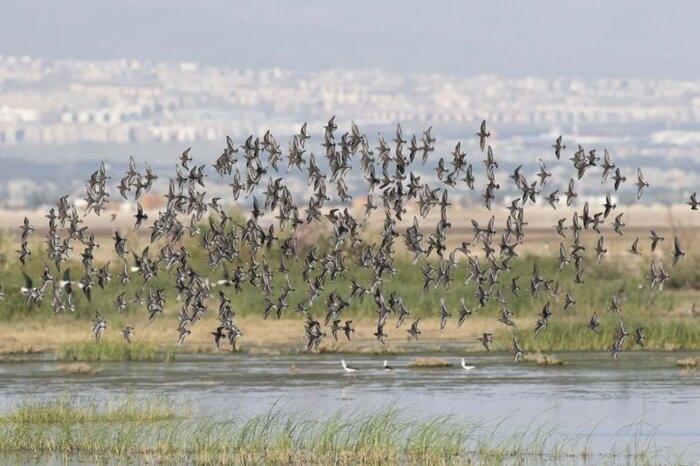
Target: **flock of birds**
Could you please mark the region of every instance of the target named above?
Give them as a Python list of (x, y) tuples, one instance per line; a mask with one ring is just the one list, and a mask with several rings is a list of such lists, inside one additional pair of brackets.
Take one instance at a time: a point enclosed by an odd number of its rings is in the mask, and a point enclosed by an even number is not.
[[(430, 128), (405, 140), (399, 124), (391, 144), (380, 134), (375, 149), (355, 124), (337, 139), (334, 116), (324, 127), (322, 147), (330, 172), (321, 171), (312, 152), (306, 156), (309, 137), (306, 123), (290, 141), (286, 157), (287, 172), (294, 169), (307, 174), (311, 193), (305, 206), (296, 205), (283, 175), (276, 176), (284, 153), (269, 130), (261, 139), (251, 136), (239, 147), (227, 136), (225, 148), (212, 166), (219, 176), (229, 181), (233, 203), (244, 195), (252, 206), (244, 222), (237, 222), (225, 210), (221, 198), (208, 198), (205, 191), (206, 165), (195, 165), (188, 149), (180, 157), (173, 177), (168, 180), (166, 207), (150, 220), (139, 201), (158, 178), (147, 163), (141, 172), (133, 159), (116, 186), (122, 198), (135, 200), (134, 230), (149, 228), (151, 244), (141, 251), (130, 251), (127, 233), (116, 231), (112, 238), (118, 264), (95, 265), (96, 238), (82, 222), (86, 215), (100, 216), (110, 201), (107, 170), (104, 163), (88, 178), (84, 211), (80, 213), (68, 196), (62, 196), (48, 214), (48, 233), (45, 238), (48, 261), (39, 280), (33, 280), (24, 270), (25, 285), (20, 289), (29, 306), (39, 306), (48, 290), (55, 313), (75, 311), (75, 294), (79, 289), (89, 301), (93, 291), (116, 279), (124, 286), (137, 276), (141, 283), (134, 295), (119, 294), (114, 301), (115, 311), (124, 312), (128, 305), (144, 306), (150, 324), (166, 310), (166, 289), (153, 286), (151, 281), (159, 272), (172, 276), (180, 308), (177, 342), (181, 346), (214, 299), (218, 304), (218, 324), (211, 334), (215, 346), (226, 340), (234, 350), (241, 333), (228, 292), (240, 293), (244, 286), (256, 288), (264, 295), (263, 317), (280, 317), (289, 309), (303, 316), (307, 351), (315, 351), (324, 338), (354, 337), (353, 321), (343, 315), (353, 301), (370, 297), (377, 307), (376, 340), (385, 344), (389, 317), (395, 317), (394, 328), (401, 328), (411, 313), (403, 299), (395, 291), (386, 296), (382, 285), (394, 275), (397, 240), (417, 262), (426, 258), (421, 269), (425, 290), (450, 286), (456, 267), (463, 265), (476, 289), (472, 300), (462, 299), (456, 320), (459, 327), (479, 308), (496, 301), (501, 310), (497, 325), (514, 326), (507, 296), (521, 293), (517, 277), (505, 284), (500, 275), (509, 269), (525, 236), (525, 209), (540, 198), (555, 209), (561, 201), (570, 207), (577, 196), (577, 182), (585, 176), (598, 176), (616, 192), (627, 179), (606, 151), (601, 155), (578, 146), (569, 159), (575, 173), (564, 189), (543, 192), (552, 176), (541, 159), (535, 181), (527, 179), (520, 165), (509, 176), (519, 194), (510, 205), (503, 229), (496, 230), (494, 215), (486, 225), (472, 220), (473, 238), (448, 252), (450, 190), (475, 189), (475, 172), (458, 142), (449, 158), (438, 158), (436, 172), (439, 185), (431, 187), (410, 168), (419, 159), (424, 164), (435, 153), (435, 141)], [(574, 267), (573, 287), (564, 297), (563, 313), (576, 304), (574, 288), (583, 284), (585, 246), (581, 241), (582, 230), (596, 231), (607, 221), (615, 233), (623, 236), (623, 212), (608, 220), (616, 208), (609, 193), (602, 207), (585, 204), (569, 218), (561, 218), (553, 228), (572, 244), (561, 243), (557, 260), (560, 269)], [(486, 184), (481, 198), (489, 210), (499, 188), (495, 175), (499, 165), (489, 141), (490, 134), (484, 121), (476, 134), (484, 160)], [(298, 226), (324, 223), (330, 223), (330, 248), (322, 253), (317, 246), (299, 255), (296, 236)], [(352, 199), (346, 179), (356, 157), (368, 188), (363, 219), (355, 218), (346, 206)], [(193, 267), (190, 253), (181, 240), (186, 236), (198, 238), (212, 270), (224, 269), (224, 277), (213, 281)], [(542, 275), (535, 264), (526, 286), (533, 297), (558, 293), (560, 287)], [(417, 216), (403, 232), (397, 227), (412, 202), (424, 220), (433, 209), (439, 209), (439, 222), (425, 234)], [(294, 309), (287, 302), (295, 290), (290, 283), (288, 261), (300, 262), (307, 288)], [(669, 278), (660, 258), (652, 256), (648, 277), (651, 286), (661, 288)], [(26, 218), (21, 228), (19, 258), (24, 266), (31, 253), (28, 238), (35, 228)], [(373, 214), (384, 219), (376, 242), (362, 237), (360, 231)], [(612, 337), (610, 352), (616, 360), (629, 335), (621, 320)], [(81, 251), (82, 275), (76, 281), (62, 264), (69, 262), (74, 247)], [(545, 331), (553, 317), (553, 307), (548, 301), (534, 323), (534, 334)], [(371, 273), (371, 282), (363, 283), (348, 275), (347, 259)], [(350, 280), (350, 289), (345, 292), (333, 289), (319, 306), (316, 299), (339, 277)], [(97, 342), (109, 327), (101, 312), (96, 312), (91, 334)], [(280, 259), (277, 267), (270, 266), (261, 250), (279, 247)], [(650, 185), (639, 168), (634, 181), (638, 199)], [(437, 314), (443, 330), (452, 314), (441, 298)], [(422, 336), (418, 317), (403, 331), (416, 341)], [(607, 253), (604, 235), (600, 235), (593, 252), (597, 261)], [(283, 275), (285, 286), (275, 295), (271, 281), (276, 272)], [(560, 136), (553, 145), (553, 156), (560, 160), (566, 148)], [(522, 359), (523, 350), (514, 336), (511, 349), (515, 363)], [(675, 265), (685, 254), (677, 237), (671, 262)], [(596, 312), (585, 326), (596, 334), (602, 329)], [(128, 326), (120, 330), (127, 344), (135, 337), (135, 327)], [(652, 230), (649, 247), (653, 252), (664, 238)], [(478, 340), (489, 352), (494, 333), (484, 333)], [(643, 328), (635, 328), (633, 341), (643, 346), (646, 339)], [(622, 313), (617, 296), (612, 296), (610, 312)], [(629, 253), (640, 255), (639, 237), (630, 244)], [(687, 202), (694, 211), (698, 208), (695, 192)], [(330, 207), (329, 186), (335, 188), (336, 202)], [(268, 213), (275, 221), (262, 219)]]

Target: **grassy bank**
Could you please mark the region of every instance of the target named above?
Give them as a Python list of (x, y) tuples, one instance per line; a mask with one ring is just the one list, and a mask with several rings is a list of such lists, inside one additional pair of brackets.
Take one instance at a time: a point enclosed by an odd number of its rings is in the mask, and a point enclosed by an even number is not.
[(639, 426), (628, 426), (603, 452), (595, 448), (591, 440), (596, 429), (585, 435), (564, 435), (559, 432), (561, 426), (532, 425), (514, 432), (506, 432), (502, 422), (491, 426), (450, 416), (436, 416), (416, 421), (409, 413), (397, 410), (390, 406), (368, 414), (358, 413), (350, 415), (340, 412), (323, 417), (305, 413), (288, 413), (277, 407), (246, 419), (178, 419), (174, 413), (162, 408), (162, 400), (145, 401), (126, 409), (118, 406), (95, 411), (94, 407), (64, 400), (53, 404), (22, 404), (0, 418), (0, 453), (35, 456), (57, 454), (69, 458), (73, 455), (111, 460), (174, 462), (190, 461), (200, 464), (245, 463), (301, 464), (314, 463), (371, 464), (393, 464), (498, 463), (512, 460), (520, 464), (558, 464), (574, 460), (596, 463), (617, 460), (652, 464), (662, 460), (680, 461), (676, 453), (654, 447), (653, 436)]
[[(612, 335), (617, 328), (617, 323), (610, 319), (607, 323), (607, 327), (601, 329), (601, 334), (596, 334), (586, 328), (582, 322), (568, 319), (552, 323), (550, 328), (539, 333), (535, 336), (531, 328), (519, 330), (515, 332), (522, 347), (528, 351), (568, 351), (579, 350), (604, 351), (610, 348), (612, 340)], [(645, 343), (644, 349), (638, 346), (625, 346), (626, 350), (639, 351), (677, 351), (681, 350), (696, 351), (700, 350), (700, 319), (686, 321), (681, 319), (653, 320), (646, 320), (638, 318), (630, 318), (624, 322), (626, 329), (633, 337), (635, 328), (644, 326), (644, 332), (648, 339)]]
[[(527, 253), (511, 261), (512, 270), (501, 272), (499, 280), (509, 307), (516, 314), (537, 313), (548, 300), (560, 306), (567, 291), (571, 292), (577, 303), (570, 311), (574, 314), (586, 314), (594, 310), (602, 311), (609, 305), (613, 293), (623, 291), (625, 296), (622, 304), (626, 314), (650, 316), (690, 309), (695, 300), (700, 301), (700, 255), (689, 249), (687, 255), (674, 268), (670, 264), (669, 250), (660, 251), (655, 257), (663, 261), (670, 278), (663, 292), (649, 288), (645, 276), (648, 272), (650, 256), (632, 256), (623, 252), (611, 253), (599, 263), (589, 258), (585, 260), (584, 285), (573, 284), (574, 266), (568, 266), (559, 272), (556, 261), (559, 243), (556, 239), (549, 247), (540, 249), (538, 254)], [(474, 295), (476, 288), (474, 281), (466, 282), (468, 276), (465, 257), (457, 256), (462, 262), (454, 269), (454, 280), (449, 288), (432, 286), (424, 291), (421, 268), (427, 265), (438, 267), (438, 261), (422, 259), (414, 264), (411, 257), (399, 251), (393, 263), (396, 273), (391, 277), (384, 277), (382, 289), (386, 298), (393, 292), (402, 297), (413, 317), (437, 317), (441, 297), (456, 316), (461, 298), (465, 299), (469, 308), (481, 314), (498, 316), (500, 305), (492, 300), (486, 308), (477, 310)], [(50, 263), (39, 240), (32, 243), (33, 253), (24, 269), (16, 260), (13, 245), (6, 237), (0, 235), (0, 278), (5, 296), (0, 311), (0, 322), (28, 319), (55, 319), (48, 297), (41, 306), (29, 309), (19, 290), (24, 284), (22, 269), (39, 282), (44, 264)], [(115, 276), (103, 289), (94, 287), (91, 303), (75, 285), (75, 312), (66, 317), (90, 320), (98, 309), (106, 319), (122, 317), (138, 327), (148, 321), (145, 307), (129, 304), (122, 315), (115, 310), (114, 299), (123, 292), (127, 300), (135, 295), (141, 286), (141, 280), (134, 274), (130, 283), (123, 286)], [(348, 253), (346, 272), (334, 280), (329, 279), (311, 310), (314, 314), (323, 313), (323, 304), (330, 293), (336, 291), (347, 300), (350, 293), (350, 278), (367, 287), (372, 286), (370, 271), (357, 266), (355, 255)], [(265, 304), (260, 287), (244, 283), (241, 293), (227, 286), (212, 289), (215, 295), (221, 289), (230, 299), (238, 317), (261, 316)], [(300, 248), (298, 261), (287, 260), (290, 281), (295, 290), (288, 299), (287, 316), (294, 316), (293, 308), (306, 297), (307, 284), (301, 274), (305, 249)], [(161, 272), (148, 283), (151, 289), (164, 289), (167, 299), (166, 313), (178, 314), (179, 307), (172, 277), (168, 272)], [(185, 242), (192, 255), (190, 261), (200, 273), (214, 282), (223, 277), (223, 266), (214, 271), (207, 267), (203, 249), (191, 240)], [(560, 293), (553, 297), (541, 292), (538, 298), (532, 298), (528, 290), (530, 274), (536, 264), (545, 280), (551, 280), (553, 288), (558, 284)], [(369, 295), (362, 299), (352, 299), (344, 314), (351, 318), (372, 317), (376, 316), (376, 306)], [(71, 280), (79, 280), (82, 275), (82, 264), (74, 261), (63, 265), (60, 272), (51, 266), (52, 273), (59, 279), (66, 269), (71, 269)], [(257, 258), (259, 264), (264, 257), (271, 270), (276, 270), (280, 262), (279, 251), (273, 248)], [(274, 272), (271, 282), (274, 302), (285, 286), (283, 274)], [(111, 261), (112, 274), (120, 273), (123, 263), (120, 259), (108, 255), (95, 266)], [(132, 251), (139, 251), (148, 244), (143, 238), (135, 237), (130, 244)], [(509, 287), (513, 278), (517, 278), (522, 289), (518, 295), (511, 294)], [(156, 256), (159, 246), (151, 246), (152, 256)], [(320, 245), (316, 256), (321, 257), (325, 247)], [(246, 267), (247, 259), (244, 253), (240, 264)], [(583, 244), (593, 246), (593, 242), (584, 239)], [(105, 237), (106, 247), (111, 241)], [(229, 264), (232, 272), (236, 265)], [(309, 276), (319, 275), (317, 270)]]
[[(440, 331), (438, 319), (421, 321), (421, 341), (410, 340), (404, 329), (388, 329), (387, 345), (380, 344), (372, 334), (375, 330), (375, 320), (368, 318), (354, 319), (355, 337), (349, 342), (343, 337), (336, 340), (329, 336), (321, 342), (320, 351), (328, 353), (404, 353), (481, 352), (485, 350), (477, 340), (483, 332), (493, 332), (492, 352), (506, 352), (510, 349), (512, 335), (516, 335), (525, 353), (580, 350), (607, 351), (610, 347), (613, 333), (617, 330), (619, 316), (610, 313), (601, 315), (600, 336), (585, 328), (583, 316), (560, 316), (536, 336), (533, 331), (534, 319), (526, 317), (515, 318), (516, 327), (508, 327), (489, 316), (474, 316), (459, 329), (452, 325)], [(89, 337), (90, 322), (77, 320), (65, 322), (58, 319), (42, 321), (16, 321), (3, 324), (4, 338), (0, 340), (0, 355), (50, 353), (56, 360), (68, 362), (151, 361), (178, 361), (178, 354), (205, 353), (231, 353), (230, 346), (222, 344), (217, 350), (210, 333), (217, 324), (213, 316), (209, 316), (192, 328), (192, 334), (181, 348), (176, 347), (176, 335), (173, 329), (178, 325), (174, 317), (165, 317), (151, 326), (138, 330), (131, 344), (127, 344), (117, 332), (108, 333), (101, 341), (95, 342)], [(647, 339), (644, 348), (634, 345), (631, 339), (625, 351), (700, 351), (700, 318), (668, 315), (652, 319), (636, 317), (625, 318), (625, 326), (633, 336), (636, 326), (643, 326)], [(246, 316), (238, 321), (244, 332), (239, 349), (240, 354), (286, 354), (306, 351), (300, 320), (295, 319), (267, 320)]]
[[(527, 254), (511, 262), (512, 270), (502, 272), (500, 282), (504, 287), (503, 294), (514, 314), (515, 328), (508, 327), (497, 321), (501, 307), (493, 300), (484, 308), (477, 308), (474, 297), (475, 285), (467, 280), (466, 266), (463, 261), (455, 267), (453, 283), (448, 287), (423, 289), (421, 268), (429, 262), (421, 259), (416, 265), (406, 255), (399, 252), (394, 262), (396, 276), (384, 279), (383, 292), (387, 299), (393, 291), (402, 298), (411, 313), (402, 329), (393, 329), (393, 315), (385, 329), (389, 335), (387, 347), (378, 343), (372, 335), (376, 330), (376, 306), (371, 297), (351, 299), (341, 318), (351, 319), (356, 330), (353, 342), (335, 341), (330, 336), (321, 343), (321, 351), (402, 351), (419, 347), (439, 350), (443, 343), (460, 343), (465, 351), (483, 350), (475, 340), (484, 332), (494, 333), (494, 351), (507, 350), (514, 333), (526, 351), (608, 350), (621, 317), (632, 335), (636, 327), (643, 327), (647, 337), (646, 350), (700, 350), (700, 310), (694, 310), (695, 301), (700, 301), (700, 255), (691, 251), (675, 266), (670, 266), (668, 244), (661, 245), (667, 272), (672, 276), (662, 292), (649, 287), (645, 278), (651, 258), (613, 252), (600, 263), (587, 261), (584, 285), (574, 285), (572, 267), (559, 271), (555, 259), (558, 243), (556, 239), (549, 248), (542, 248), (539, 255)], [(0, 321), (4, 337), (0, 342), (0, 353), (52, 352), (64, 361), (164, 360), (172, 357), (177, 351), (192, 352), (217, 351), (210, 334), (218, 325), (215, 318), (217, 302), (212, 298), (202, 320), (195, 325), (183, 348), (175, 350), (177, 317), (180, 307), (169, 274), (162, 272), (149, 283), (152, 289), (163, 288), (167, 297), (166, 311), (148, 327), (145, 307), (130, 304), (122, 314), (114, 310), (114, 298), (123, 291), (128, 299), (138, 291), (141, 282), (136, 276), (125, 287), (115, 278), (102, 289), (96, 288), (89, 303), (76, 286), (76, 312), (54, 315), (47, 299), (42, 306), (29, 309), (18, 292), (23, 279), (18, 265), (8, 252), (0, 255), (0, 280), (7, 297), (0, 307)], [(297, 351), (305, 347), (302, 317), (292, 311), (306, 295), (307, 286), (301, 276), (300, 261), (288, 261), (291, 284), (296, 290), (288, 300), (289, 307), (280, 319), (262, 320), (263, 297), (259, 287), (246, 284), (239, 294), (231, 287), (213, 288), (215, 295), (221, 289), (231, 300), (237, 324), (244, 334), (239, 341), (242, 351)], [(351, 276), (367, 287), (371, 284), (368, 272), (348, 259), (346, 275), (327, 283), (311, 310), (314, 317), (323, 319), (325, 300), (333, 290), (348, 300)], [(528, 291), (529, 277), (535, 265), (558, 292), (533, 298)], [(107, 319), (108, 327), (100, 344), (89, 344), (91, 323), (96, 310)], [(187, 246), (192, 252), (191, 262), (214, 281), (222, 276), (222, 270), (207, 271), (202, 249), (190, 241)], [(553, 313), (550, 325), (535, 338), (531, 329), (546, 302), (551, 302)], [(25, 270), (37, 280), (46, 261), (38, 242)], [(409, 342), (404, 330), (415, 317), (421, 317), (422, 343)], [(438, 329), (439, 302), (442, 297), (452, 315), (444, 332)], [(455, 328), (462, 298), (473, 313), (460, 328)], [(601, 320), (600, 337), (584, 327), (595, 311)], [(128, 346), (121, 338), (119, 330), (125, 326), (135, 327), (134, 343)], [(273, 281), (273, 302), (284, 287), (282, 275), (276, 272)], [(270, 267), (275, 270), (279, 262), (279, 250), (264, 251)], [(564, 297), (570, 291), (577, 303), (566, 313), (562, 312)], [(618, 294), (622, 314), (607, 311), (614, 294)], [(138, 250), (147, 243), (139, 236), (130, 239), (131, 250)], [(517, 296), (510, 292), (509, 283), (517, 276), (522, 289)], [(72, 280), (80, 279), (80, 264), (72, 263), (62, 266), (73, 270)], [(112, 258), (114, 274), (121, 265), (120, 259)], [(0, 250), (7, 250), (10, 246), (6, 239)]]

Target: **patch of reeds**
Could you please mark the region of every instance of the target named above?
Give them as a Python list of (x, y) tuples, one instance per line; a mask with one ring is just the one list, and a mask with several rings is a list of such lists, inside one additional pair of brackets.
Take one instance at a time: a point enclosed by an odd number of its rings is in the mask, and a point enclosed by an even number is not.
[(81, 423), (145, 422), (173, 420), (177, 417), (172, 401), (164, 397), (157, 397), (144, 400), (138, 400), (131, 395), (103, 407), (94, 400), (85, 400), (79, 401), (65, 395), (49, 401), (24, 400), (6, 414), (0, 417), (0, 423), (16, 425), (39, 425), (68, 426)]
[[(535, 336), (533, 329), (517, 329), (516, 334), (521, 346), (527, 352), (543, 352), (585, 350), (598, 351), (604, 351), (610, 348), (621, 317), (630, 335), (625, 344), (625, 350), (644, 350), (663, 351), (686, 350), (691, 351), (700, 350), (700, 322), (675, 320), (639, 320), (631, 316), (623, 315), (604, 315), (601, 319), (601, 325), (598, 335), (585, 327), (585, 322), (569, 319), (562, 319), (557, 321), (555, 316), (549, 325)], [(644, 348), (635, 344), (634, 333), (636, 327), (643, 327), (643, 332), (647, 337)], [(509, 340), (500, 342), (503, 350), (510, 344)]]

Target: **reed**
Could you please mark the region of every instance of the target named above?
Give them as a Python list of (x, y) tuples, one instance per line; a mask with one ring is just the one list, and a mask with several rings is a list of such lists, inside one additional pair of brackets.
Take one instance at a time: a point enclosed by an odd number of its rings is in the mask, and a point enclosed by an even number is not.
[[(571, 351), (576, 350), (605, 351), (611, 348), (614, 333), (618, 325), (619, 316), (607, 316), (602, 322), (599, 335), (586, 328), (584, 322), (567, 319), (555, 320), (535, 336), (532, 328), (519, 328), (515, 333), (522, 348), (529, 352)], [(665, 351), (685, 350), (694, 351), (700, 349), (700, 323), (693, 321), (683, 321), (672, 319), (665, 321), (644, 321), (633, 318), (628, 319), (623, 315), (625, 328), (630, 333), (625, 346), (625, 350), (642, 350)], [(636, 327), (644, 327), (644, 332), (647, 337), (644, 348), (637, 346), (634, 342), (634, 331)], [(500, 349), (506, 349), (510, 342), (501, 340)]]
[(165, 397), (157, 397), (139, 400), (130, 395), (117, 400), (105, 406), (101, 405), (93, 399), (80, 400), (63, 395), (55, 399), (48, 401), (40, 401), (28, 399), (21, 402), (6, 414), (0, 417), (0, 423), (16, 425), (46, 425), (63, 426), (84, 423), (141, 422), (150, 422), (176, 419), (177, 415), (173, 408), (173, 401)]

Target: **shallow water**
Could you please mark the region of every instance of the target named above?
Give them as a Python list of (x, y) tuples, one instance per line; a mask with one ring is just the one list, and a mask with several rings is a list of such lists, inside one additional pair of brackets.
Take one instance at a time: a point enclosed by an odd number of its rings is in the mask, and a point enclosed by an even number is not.
[[(219, 415), (236, 418), (256, 414), (276, 404), (286, 410), (319, 413), (370, 411), (392, 403), (418, 417), (439, 414), (453, 414), (460, 418), (493, 424), (507, 417), (504, 429), (514, 431), (532, 424), (558, 425), (560, 434), (587, 435), (594, 429), (593, 446), (602, 450), (611, 449), (615, 441), (633, 434), (652, 435), (657, 447), (685, 450), (685, 461), (700, 461), (700, 371), (683, 371), (675, 366), (675, 361), (688, 355), (679, 353), (637, 353), (624, 354), (617, 364), (605, 354), (583, 353), (565, 353), (560, 355), (566, 366), (546, 367), (530, 364), (513, 365), (505, 354), (471, 354), (466, 359), (477, 368), (467, 373), (460, 368), (458, 356), (444, 356), (454, 364), (451, 368), (417, 370), (406, 367), (414, 355), (388, 355), (393, 371), (382, 370), (383, 355), (346, 355), (347, 362), (359, 369), (355, 376), (346, 375), (339, 364), (340, 356), (332, 354), (263, 356), (235, 355), (180, 356), (172, 363), (131, 362), (127, 363), (95, 363), (101, 372), (89, 375), (69, 375), (56, 370), (59, 363), (44, 358), (0, 363), (0, 409), (7, 410), (13, 404), (25, 398), (44, 399), (66, 394), (107, 402), (116, 395), (132, 393), (138, 396), (166, 395), (191, 408), (199, 416)], [(634, 424), (636, 429), (623, 429)]]

